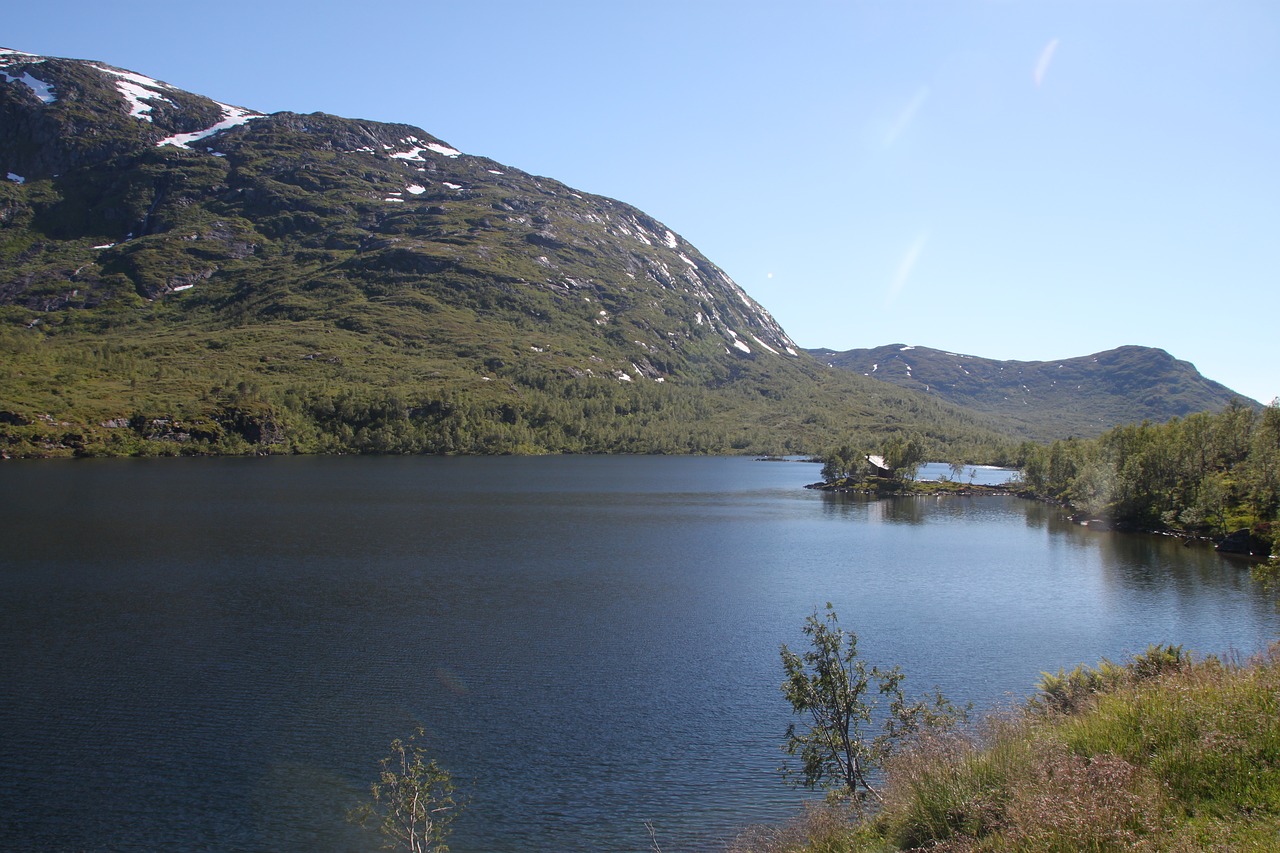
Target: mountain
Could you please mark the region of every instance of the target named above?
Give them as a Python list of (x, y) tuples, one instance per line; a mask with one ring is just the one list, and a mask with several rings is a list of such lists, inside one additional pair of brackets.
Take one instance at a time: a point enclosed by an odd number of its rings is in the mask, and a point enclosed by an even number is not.
[(769, 313), (685, 239), (642, 211), (452, 147), (421, 128), (313, 114), (264, 114), (180, 90), (154, 78), (104, 64), (0, 50), (0, 206), (0, 451), (11, 455), (229, 452), (815, 451), (844, 436), (913, 430), (943, 444), (992, 449), (1009, 438), (1001, 425), (928, 397), (826, 369), (796, 346)]
[(840, 352), (828, 349), (810, 349), (806, 351), (831, 366), (932, 395), (955, 404), (1007, 420), (1019, 431), (1042, 439), (1095, 436), (1115, 426), (1147, 420), (1160, 422), (1195, 412), (1220, 410), (1237, 400), (1254, 407), (1257, 403), (1201, 375), (1191, 363), (1178, 360), (1162, 349), (1126, 346), (1086, 356), (1043, 362), (995, 360), (900, 344), (892, 344), (869, 349), (856, 349)]

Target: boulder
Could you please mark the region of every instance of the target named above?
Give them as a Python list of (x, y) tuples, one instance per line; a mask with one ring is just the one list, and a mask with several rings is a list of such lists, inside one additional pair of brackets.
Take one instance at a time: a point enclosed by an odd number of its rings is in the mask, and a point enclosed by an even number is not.
[(1249, 529), (1245, 528), (1233, 532), (1217, 543), (1216, 548), (1218, 552), (1264, 557), (1270, 556), (1270, 544), (1253, 534)]

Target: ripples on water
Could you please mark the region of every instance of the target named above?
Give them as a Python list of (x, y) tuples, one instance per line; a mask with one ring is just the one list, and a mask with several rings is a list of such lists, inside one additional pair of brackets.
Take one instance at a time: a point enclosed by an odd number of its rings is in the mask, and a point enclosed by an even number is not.
[(441, 763), (459, 776), (473, 799), (450, 845), (456, 852), (649, 850), (648, 821), (667, 850), (714, 849), (744, 823), (788, 817), (802, 799), (776, 775), (788, 713), (780, 691), (779, 643), (799, 646), (804, 616), (831, 600), (871, 662), (902, 664), (916, 690), (937, 685), (954, 698), (987, 707), (1028, 691), (1041, 671), (1139, 651), (1151, 642), (1176, 642), (1206, 652), (1258, 649), (1280, 628), (1272, 603), (1240, 566), (1163, 539), (1090, 533), (1039, 505), (1003, 498), (848, 500), (799, 488), (817, 477), (817, 466), (733, 459), (563, 457), (527, 459), (308, 459), (99, 461), (7, 464), (0, 472), (0, 645), (5, 691), (0, 701), (0, 847), (7, 849), (374, 850), (378, 841), (345, 825), (341, 816), (362, 794), (389, 742), (422, 724)]

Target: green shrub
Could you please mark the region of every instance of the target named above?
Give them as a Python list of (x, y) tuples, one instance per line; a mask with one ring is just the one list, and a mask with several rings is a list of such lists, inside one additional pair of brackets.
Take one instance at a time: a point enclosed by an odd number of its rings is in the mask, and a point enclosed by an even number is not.
[(1280, 646), (1249, 662), (1193, 661), (1177, 646), (1155, 644), (1123, 666), (1107, 662), (1043, 678), (1037, 695), (1019, 710), (989, 717), (980, 730), (923, 739), (886, 762), (881, 808), (842, 835), (849, 846), (766, 846), (741, 849), (766, 851), (817, 850), (1046, 851), (1116, 851), (1280, 850)]

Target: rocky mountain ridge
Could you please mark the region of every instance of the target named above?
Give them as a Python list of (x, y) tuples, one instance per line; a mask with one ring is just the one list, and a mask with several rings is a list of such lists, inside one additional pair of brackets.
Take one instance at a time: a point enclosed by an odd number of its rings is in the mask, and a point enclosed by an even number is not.
[[(124, 271), (144, 299), (157, 299), (233, 274), (233, 265), (258, 251), (261, 236), (287, 242), (294, 252), (348, 251), (344, 271), (433, 275), (449, 270), (496, 279), (507, 287), (532, 287), (602, 303), (591, 321), (600, 326), (616, 321), (617, 310), (651, 289), (663, 295), (668, 322), (644, 322), (645, 349), (675, 349), (691, 336), (718, 338), (724, 354), (797, 356), (795, 346), (771, 316), (716, 266), (664, 225), (620, 202), (575, 192), (563, 184), (460, 152), (419, 128), (286, 113), (267, 116), (188, 93), (148, 77), (95, 62), (50, 58), (5, 51), (0, 56), (7, 84), (0, 99), (0, 159), (12, 182), (52, 180), (65, 197), (40, 211), (41, 219), (56, 226), (60, 256), (77, 237), (82, 244), (70, 276), (63, 261), (41, 271), (37, 246), (22, 259), (32, 270), (23, 281), (4, 281), (3, 299), (10, 304), (48, 305), (48, 294), (30, 285), (62, 277), (80, 294), (60, 297), (69, 305), (95, 299), (98, 275)], [(85, 173), (96, 170), (114, 172), (108, 182)], [(337, 215), (346, 227), (334, 234), (331, 220)], [(166, 255), (163, 264), (147, 263), (157, 253)], [(499, 251), (508, 263), (491, 263)], [(297, 163), (299, 150), (312, 156)]]
[(1016, 422), (1020, 429), (1043, 439), (1095, 435), (1114, 426), (1148, 420), (1159, 422), (1196, 412), (1221, 410), (1237, 399), (1252, 407), (1259, 404), (1201, 375), (1191, 363), (1177, 359), (1162, 349), (1127, 345), (1091, 355), (1048, 361), (997, 360), (902, 344), (891, 344), (873, 348), (842, 351), (815, 349), (806, 350), (828, 365), (936, 396), (954, 404)]

